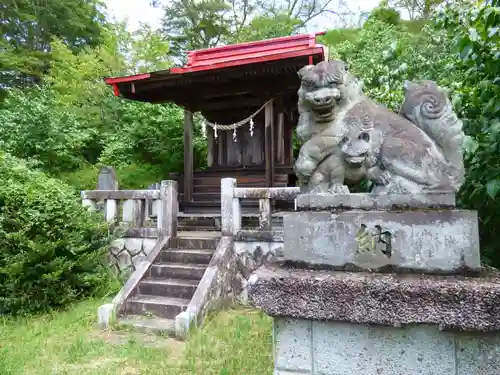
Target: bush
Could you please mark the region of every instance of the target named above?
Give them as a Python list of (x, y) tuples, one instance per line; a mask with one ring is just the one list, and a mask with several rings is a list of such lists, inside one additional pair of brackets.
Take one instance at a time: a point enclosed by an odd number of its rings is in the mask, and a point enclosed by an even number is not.
[(95, 190), (96, 188), (99, 171), (99, 169), (96, 165), (88, 164), (84, 164), (78, 170), (70, 172), (64, 172), (57, 175), (57, 178), (61, 180), (65, 183), (75, 188), (76, 193), (79, 194), (80, 191), (85, 190)]
[(15, 314), (39, 311), (63, 305), (85, 296), (101, 293), (109, 284), (111, 276), (102, 262), (107, 246), (111, 240), (107, 226), (102, 220), (82, 206), (73, 189), (59, 181), (32, 169), (22, 161), (4, 153), (0, 158), (0, 270), (0, 314), (10, 313)]
[(400, 23), (401, 19), (400, 13), (396, 10), (391, 8), (379, 6), (372, 11), (365, 24), (365, 26), (369, 26), (373, 22), (377, 21), (392, 25), (397, 25)]
[[(172, 172), (179, 172), (183, 170), (184, 145), (183, 112), (181, 108), (171, 104), (155, 104), (121, 101), (116, 114), (117, 118), (116, 133), (111, 134), (103, 141), (104, 149), (99, 159), (100, 163), (112, 166), (118, 169), (122, 166), (132, 165), (141, 166), (150, 165), (162, 172), (155, 177), (158, 181)], [(206, 140), (201, 137), (199, 126), (195, 126), (193, 137), (195, 168), (202, 168), (206, 163)]]
[(49, 173), (53, 172), (73, 170), (83, 161), (82, 150), (91, 137), (91, 133), (86, 129), (72, 112), (57, 107), (52, 95), (48, 89), (36, 87), (30, 90), (11, 90), (0, 108), (0, 145), (1, 149), (19, 158), (36, 160), (44, 171)]

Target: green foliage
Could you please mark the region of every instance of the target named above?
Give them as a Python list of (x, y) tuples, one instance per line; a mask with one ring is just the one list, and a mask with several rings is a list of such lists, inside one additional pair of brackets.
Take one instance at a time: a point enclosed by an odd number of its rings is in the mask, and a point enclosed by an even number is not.
[(82, 164), (79, 169), (69, 172), (62, 172), (57, 174), (57, 178), (75, 189), (75, 194), (83, 190), (95, 190), (97, 183), (97, 178), (99, 173), (99, 169), (96, 165), (88, 164)]
[(386, 24), (395, 25), (399, 25), (401, 18), (400, 13), (395, 9), (383, 6), (379, 6), (372, 11), (366, 22), (364, 26), (367, 27), (373, 22), (378, 21)]
[(500, 225), (500, 199), (500, 162), (498, 156), (500, 152), (500, 76), (500, 11), (498, 1), (473, 6), (469, 5), (451, 7), (437, 16), (437, 24), (452, 41), (454, 49), (460, 57), (460, 67), (462, 75), (451, 83), (455, 89), (454, 103), (465, 120), (466, 130), (473, 136), (473, 140), (468, 142), (469, 156), (468, 160), (467, 183), (461, 194), (461, 202), (464, 206), (478, 210), (481, 218), (481, 237), (485, 255), (489, 261), (496, 265), (500, 265), (500, 246), (497, 241)]
[(400, 20), (399, 24), (401, 28), (402, 29), (408, 32), (416, 35), (420, 33), (424, 27), (425, 25), (429, 23), (429, 21), (423, 20)]
[[(115, 168), (119, 182), (120, 189), (143, 189), (152, 184), (157, 183), (168, 177), (162, 170), (161, 166), (146, 164), (130, 163), (121, 165)], [(100, 170), (98, 166), (88, 164), (72, 172), (61, 173), (57, 177), (74, 188), (76, 193), (78, 193), (83, 190), (95, 190), (97, 183), (97, 178)]]
[(334, 10), (331, 0), (302, 1), (288, 0), (279, 1), (261, 0), (174, 0), (172, 1), (152, 1), (153, 5), (158, 6), (163, 2), (165, 15), (162, 20), (162, 31), (166, 39), (170, 41), (172, 55), (181, 60), (186, 61), (185, 54), (187, 50), (201, 49), (218, 46), (222, 44), (259, 40), (296, 34), (305, 31), (309, 23), (316, 18), (327, 13), (341, 15), (347, 9), (340, 9), (341, 4), (337, 4)]
[(237, 37), (236, 42), (251, 41), (255, 41), (287, 36), (297, 34), (298, 28), (302, 23), (300, 19), (293, 18), (283, 12), (274, 16), (262, 15), (257, 16), (252, 19), (249, 25), (242, 27)]
[[(395, 0), (390, 3), (395, 7), (406, 10), (411, 20), (416, 20), (421, 19), (425, 20), (429, 19), (434, 11), (443, 5), (453, 3), (446, 0)], [(460, 1), (454, 1), (455, 4)]]
[(167, 69), (173, 66), (172, 60), (170, 57), (170, 46), (168, 41), (157, 30), (153, 30), (150, 25), (142, 25), (132, 36), (130, 44), (130, 63), (135, 74), (147, 72), (156, 71)]
[(152, 184), (160, 182), (160, 181), (168, 178), (168, 174), (166, 174), (160, 165), (153, 165), (145, 163), (140, 164), (138, 163), (129, 163), (129, 164), (118, 166), (116, 170), (121, 189), (143, 189)]
[(390, 25), (377, 21), (362, 30), (357, 41), (353, 43), (347, 42), (336, 46), (332, 51), (335, 56), (348, 62), (351, 66), (353, 73), (362, 79), (367, 95), (383, 103), (393, 110), (398, 110), (403, 100), (403, 80), (430, 79), (443, 83), (443, 79), (460, 74), (452, 69), (456, 60), (451, 51), (451, 43), (446, 37), (430, 27), (424, 28), (420, 34), (415, 35), (394, 25)]
[(87, 130), (83, 129), (74, 112), (60, 109), (48, 90), (36, 88), (23, 91), (16, 89), (11, 90), (0, 108), (0, 148), (18, 157), (37, 161), (43, 169), (51, 172), (74, 169), (79, 165), (82, 159), (80, 152), (92, 135)]
[(52, 54), (52, 62), (51, 67), (46, 76), (46, 81), (51, 90), (58, 105), (68, 108), (73, 111), (83, 107), (81, 116), (86, 117), (90, 115), (94, 118), (101, 113), (98, 108), (102, 102), (102, 98), (108, 95), (110, 90), (105, 84), (102, 78), (125, 72), (125, 64), (124, 57), (117, 54), (117, 42), (112, 34), (108, 34), (107, 43), (93, 48), (84, 48), (76, 54), (59, 39), (54, 39), (51, 44)]
[[(62, 41), (55, 39), (52, 43), (52, 66), (45, 78), (47, 82), (44, 86), (30, 90), (10, 90), (8, 97), (0, 109), (0, 146), (17, 157), (36, 160), (44, 171), (63, 178), (78, 187), (88, 186), (90, 177), (88, 165), (93, 165), (99, 161), (120, 168), (127, 166), (120, 181), (137, 188), (145, 186), (141, 180), (134, 179), (136, 168), (149, 181), (157, 182), (166, 177), (170, 171), (181, 171), (183, 159), (183, 115), (181, 110), (172, 105), (162, 106), (120, 100), (113, 96), (111, 88), (103, 82), (102, 77), (127, 73), (127, 69), (135, 71), (145, 68), (161, 69), (168, 60), (162, 61), (160, 54), (166, 50), (158, 34), (147, 28), (142, 28), (134, 38), (118, 25), (115, 29), (103, 34), (107, 43), (94, 48), (84, 48), (78, 53), (73, 53)], [(204, 143), (198, 135), (195, 139), (195, 147), (199, 152), (198, 160), (202, 160), (202, 150)], [(118, 51), (119, 47), (126, 53), (133, 65), (127, 68), (126, 59)]]
[(31, 169), (24, 163), (4, 153), (0, 158), (0, 314), (11, 313), (17, 314), (38, 311), (64, 305), (77, 299), (99, 292), (101, 287), (109, 282), (109, 275), (101, 262), (110, 240), (107, 226), (103, 221), (83, 207), (71, 188), (57, 180)]
[(355, 43), (359, 38), (359, 36), (361, 29), (355, 28), (342, 28), (338, 29), (328, 30), (324, 36), (319, 37), (320, 41), (331, 48), (345, 42)]
[(213, 47), (217, 45), (226, 37), (230, 35), (231, 20), (225, 14), (231, 9), (229, 4), (223, 0), (205, 0), (201, 1), (189, 0), (174, 0), (168, 2), (165, 8), (165, 15), (162, 21), (163, 31), (165, 36), (171, 43), (171, 50), (175, 56), (181, 57), (185, 51), (196, 49)]
[[(318, 37), (318, 41), (334, 49), (343, 43), (351, 43), (351, 45), (355, 45), (360, 41), (362, 28), (339, 28), (330, 30), (323, 36)], [(425, 24), (425, 22), (421, 20), (416, 20), (412, 21), (400, 19), (397, 23), (391, 25), (396, 26), (398, 31), (404, 31), (415, 36), (419, 36)], [(380, 22), (387, 23), (373, 18), (370, 22), (365, 24), (365, 28), (377, 28), (377, 23), (381, 28)], [(366, 34), (363, 34), (362, 38), (366, 38)], [(346, 50), (346, 48), (342, 48), (342, 50)], [(392, 27), (390, 30), (394, 30)]]
[[(157, 183), (162, 177), (167, 177), (169, 172), (177, 172), (182, 170), (184, 150), (183, 132), (183, 111), (179, 108), (170, 104), (165, 105), (130, 102), (123, 101), (118, 112), (120, 131), (110, 135), (105, 141), (105, 147), (100, 158), (101, 163), (120, 167), (134, 162), (158, 167), (162, 172), (162, 176), (158, 176)], [(206, 160), (202, 153), (206, 148), (206, 143), (200, 136), (197, 130), (194, 139), (195, 161), (201, 167)]]
[(102, 3), (98, 0), (3, 0), (0, 6), (0, 11), (2, 22), (0, 22), (0, 84), (11, 86), (40, 83), (43, 75), (49, 67), (51, 62), (50, 45), (52, 38), (57, 37), (73, 50), (77, 50), (87, 45), (96, 46), (102, 42), (101, 32), (105, 23), (105, 18), (102, 12)]

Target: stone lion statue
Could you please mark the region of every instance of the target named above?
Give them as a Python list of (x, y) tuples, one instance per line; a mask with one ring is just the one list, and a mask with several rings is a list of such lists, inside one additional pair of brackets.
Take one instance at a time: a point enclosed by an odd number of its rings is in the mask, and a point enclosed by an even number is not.
[(346, 63), (338, 60), (306, 66), (298, 72), (301, 82), (298, 105), (299, 115), (297, 134), (303, 144), (294, 168), (300, 184), (309, 192), (349, 193), (346, 183), (356, 183), (366, 178), (374, 183), (373, 193), (413, 193), (425, 191), (458, 191), (464, 180), (464, 170), (462, 148), (464, 138), (463, 125), (455, 113), (444, 89), (429, 81), (405, 82), (405, 100), (398, 115), (364, 95), (360, 82), (349, 71)]

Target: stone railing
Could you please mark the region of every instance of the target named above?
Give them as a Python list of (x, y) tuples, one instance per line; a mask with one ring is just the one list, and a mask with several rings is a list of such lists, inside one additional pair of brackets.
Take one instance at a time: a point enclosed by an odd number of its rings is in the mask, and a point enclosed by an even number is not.
[[(249, 276), (260, 266), (283, 256), (283, 229), (273, 227), (272, 202), (282, 200), (294, 200), (301, 190), (297, 187), (273, 188), (238, 188), (235, 179), (226, 178), (221, 180), (221, 210), (222, 236), (230, 237), (234, 252), (231, 261), (233, 265), (232, 283), (234, 295), (242, 303), (247, 303), (247, 287)], [(259, 199), (259, 223), (257, 228), (250, 230), (242, 229), (241, 220), (241, 203), (242, 199)]]
[[(222, 234), (228, 236), (233, 236), (236, 241), (251, 241), (282, 242), (282, 234), (273, 227), (272, 212), (272, 201), (286, 200), (287, 201), (293, 200), (300, 192), (299, 187), (257, 188), (237, 187), (236, 179), (230, 178), (225, 178), (221, 180), (221, 210)], [(258, 228), (251, 230), (243, 230), (241, 224), (241, 199), (259, 199), (259, 223)]]
[[(125, 226), (128, 237), (158, 237), (161, 231), (170, 236), (175, 236), (178, 207), (177, 196), (177, 183), (174, 181), (162, 181), (159, 189), (155, 190), (89, 190), (81, 192), (82, 204), (96, 210), (99, 202), (103, 202), (104, 214), (107, 221), (116, 225)], [(151, 227), (153, 222), (156, 227)]]
[(102, 209), (106, 220), (113, 225), (124, 229), (123, 235), (112, 243), (109, 250), (109, 260), (116, 273), (122, 275), (129, 273), (137, 269), (137, 264), (148, 257), (158, 240), (164, 237), (175, 237), (177, 233), (177, 217), (178, 211), (177, 188), (177, 181), (162, 181), (158, 190), (89, 190), (81, 192), (82, 204), (92, 209)]

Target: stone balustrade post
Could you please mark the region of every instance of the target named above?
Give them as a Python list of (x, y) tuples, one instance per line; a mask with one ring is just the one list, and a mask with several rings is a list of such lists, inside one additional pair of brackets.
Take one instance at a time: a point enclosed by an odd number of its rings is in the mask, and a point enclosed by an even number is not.
[(172, 180), (165, 180), (161, 182), (160, 189), (160, 208), (158, 214), (158, 220), (157, 225), (161, 235), (172, 237), (176, 237), (177, 233), (178, 200), (178, 193), (177, 182)]
[(82, 204), (84, 207), (88, 207), (88, 209), (92, 211), (96, 210), (96, 202), (94, 200), (88, 199), (82, 199)]
[(237, 185), (237, 180), (233, 178), (223, 178), (221, 181), (221, 216), (222, 236), (234, 236), (241, 228), (241, 211), (239, 198), (235, 198), (234, 191)]

